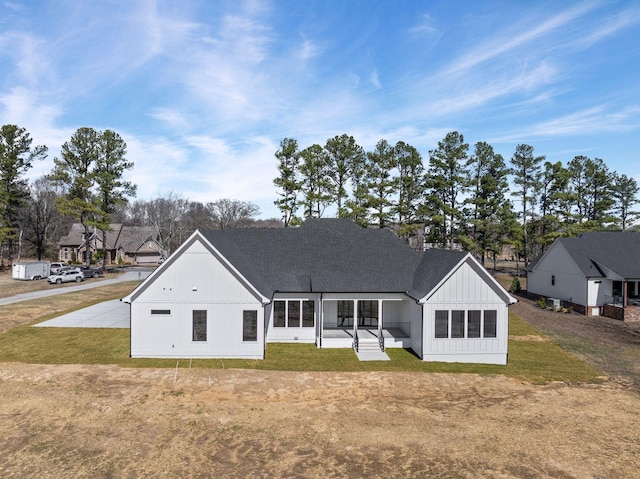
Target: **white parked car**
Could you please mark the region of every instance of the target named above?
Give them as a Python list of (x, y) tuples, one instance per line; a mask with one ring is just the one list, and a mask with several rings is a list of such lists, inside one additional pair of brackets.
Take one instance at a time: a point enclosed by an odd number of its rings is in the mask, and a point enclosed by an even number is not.
[(54, 283), (59, 284), (67, 282), (80, 282), (84, 280), (84, 275), (81, 271), (75, 270), (66, 270), (60, 272), (56, 274), (53, 274), (48, 277), (48, 282), (53, 284)]
[(50, 274), (52, 275), (60, 273), (62, 270), (67, 269), (69, 268), (69, 264), (65, 262), (52, 262), (50, 266)]

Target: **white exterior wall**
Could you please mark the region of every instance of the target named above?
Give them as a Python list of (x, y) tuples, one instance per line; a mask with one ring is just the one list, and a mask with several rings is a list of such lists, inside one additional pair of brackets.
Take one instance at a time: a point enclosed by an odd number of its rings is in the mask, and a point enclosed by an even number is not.
[[(508, 340), (508, 307), (503, 298), (499, 296), (492, 286), (484, 280), (468, 260), (433, 294), (423, 306), (423, 343), (424, 347), (422, 357), (426, 361), (477, 363), (496, 364), (506, 364), (507, 360)], [(465, 310), (465, 319), (467, 310), (497, 310), (496, 338), (465, 338), (457, 339), (449, 338), (435, 339), (435, 314), (435, 310)]]
[[(584, 275), (561, 243), (556, 242), (539, 261), (534, 270), (527, 273), (527, 292), (540, 295), (549, 298), (556, 298), (587, 306), (587, 283)], [(555, 285), (552, 285), (552, 275), (555, 275)]]
[(320, 313), (320, 303), (318, 294), (302, 294), (294, 293), (288, 294), (281, 293), (274, 295), (273, 301), (283, 300), (314, 301), (315, 320), (313, 327), (302, 327), (302, 316), (300, 320), (301, 327), (274, 327), (273, 322), (273, 302), (268, 309), (270, 315), (266, 319), (268, 333), (266, 339), (267, 342), (290, 342), (315, 343), (316, 327), (319, 323)]
[(410, 325), (409, 336), (410, 334), (410, 348), (421, 358), (423, 354), (423, 327), (424, 323), (423, 318), (423, 307), (412, 300), (404, 303), (405, 317), (409, 319)]
[[(230, 358), (264, 359), (264, 309), (260, 300), (200, 242), (196, 241), (162, 271), (131, 303), (131, 357)], [(192, 310), (207, 310), (207, 341), (192, 341)], [(257, 341), (243, 342), (243, 310), (256, 310), (258, 319)], [(171, 310), (171, 315), (151, 315), (151, 310)]]
[[(601, 306), (611, 301), (613, 289), (613, 283), (611, 280), (603, 278), (604, 279), (592, 279), (588, 280), (588, 301), (587, 305), (591, 307)], [(595, 309), (593, 314), (599, 315), (600, 311)]]

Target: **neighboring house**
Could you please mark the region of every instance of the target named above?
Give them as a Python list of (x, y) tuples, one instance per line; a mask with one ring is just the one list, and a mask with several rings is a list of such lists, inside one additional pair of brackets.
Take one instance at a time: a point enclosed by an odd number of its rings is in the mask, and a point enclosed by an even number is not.
[[(157, 264), (162, 257), (162, 249), (156, 238), (154, 227), (138, 226), (130, 226), (119, 224), (111, 224), (111, 231), (106, 231), (106, 264), (115, 264), (121, 261), (126, 264)], [(89, 237), (85, 238), (85, 230), (83, 225), (79, 223), (74, 223), (71, 228), (69, 234), (61, 238), (58, 243), (59, 247), (59, 260), (68, 262), (75, 261), (82, 262), (88, 248), (92, 257), (99, 251), (103, 251), (103, 230), (91, 227)]]
[(414, 251), (388, 230), (360, 228), (348, 219), (309, 219), (299, 228), (263, 229), (255, 228), (197, 231), (129, 295), (121, 300), (131, 304), (131, 357), (264, 358), (266, 342), (313, 343), (322, 348), (382, 349), (396, 347), (410, 348), (424, 361), (506, 364), (508, 340), (508, 304), (516, 302), (473, 257), (466, 253), (433, 249), (425, 252)]
[(627, 232), (586, 232), (575, 238), (558, 238), (550, 247), (527, 266), (527, 291), (532, 294), (558, 300), (584, 315), (601, 315), (618, 319), (631, 320), (640, 320), (640, 313), (636, 305), (640, 304), (640, 234)]

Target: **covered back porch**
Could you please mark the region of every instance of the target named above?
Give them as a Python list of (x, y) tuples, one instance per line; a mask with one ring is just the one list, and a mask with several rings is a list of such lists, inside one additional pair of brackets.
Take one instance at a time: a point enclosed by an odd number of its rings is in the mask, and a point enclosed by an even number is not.
[(356, 351), (370, 349), (374, 349), (383, 351), (387, 348), (410, 348), (411, 319), (407, 317), (408, 304), (409, 300), (403, 295), (394, 295), (388, 294), (383, 297), (374, 297), (370, 294), (360, 295), (356, 297), (343, 294), (338, 295), (324, 296), (320, 301), (320, 316), (316, 333), (316, 345), (321, 348), (338, 348), (353, 347)]
[(612, 296), (605, 296), (605, 302), (601, 313), (603, 316), (624, 321), (640, 321), (640, 280), (635, 279), (631, 280), (626, 280), (612, 281)]

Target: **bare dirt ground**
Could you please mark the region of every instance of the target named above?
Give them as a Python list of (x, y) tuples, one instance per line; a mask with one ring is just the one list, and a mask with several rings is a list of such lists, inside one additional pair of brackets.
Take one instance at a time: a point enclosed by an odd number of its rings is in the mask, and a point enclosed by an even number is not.
[(538, 307), (530, 300), (519, 296), (519, 302), (510, 308), (518, 315), (550, 337), (565, 349), (573, 353), (592, 366), (606, 373), (611, 379), (631, 386), (640, 392), (640, 322), (625, 323), (618, 320), (597, 316), (587, 316), (576, 313), (570, 314), (546, 311)]
[(122, 369), (110, 366), (65, 366), (4, 364), (0, 365), (0, 476), (5, 477), (81, 477), (104, 478), (183, 477), (426, 477), (461, 478), (636, 478), (640, 469), (640, 433), (637, 422), (640, 399), (637, 393), (616, 384), (573, 386), (563, 384), (531, 385), (502, 378), (469, 375), (373, 373), (311, 373), (180, 369), (175, 385), (173, 369)]
[[(567, 478), (613, 479), (638, 477), (640, 466), (639, 392), (620, 370), (610, 380), (598, 385), (536, 384), (524, 383), (497, 376), (406, 373), (309, 373), (231, 370), (178, 369), (140, 369), (83, 365), (36, 365), (0, 363), (0, 478), (143, 478), (170, 477), (181, 478), (274, 477)], [(516, 305), (518, 314), (540, 327), (555, 320), (525, 301)], [(602, 343), (614, 347), (626, 335), (608, 334)], [(587, 328), (592, 342), (604, 334), (596, 328)], [(587, 349), (584, 358), (590, 360), (598, 354)]]

